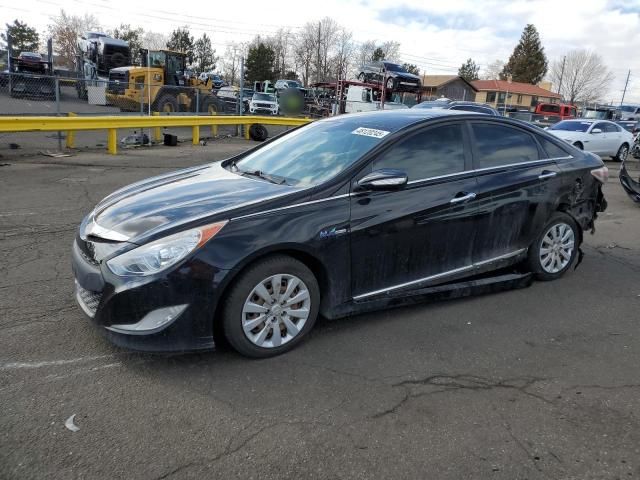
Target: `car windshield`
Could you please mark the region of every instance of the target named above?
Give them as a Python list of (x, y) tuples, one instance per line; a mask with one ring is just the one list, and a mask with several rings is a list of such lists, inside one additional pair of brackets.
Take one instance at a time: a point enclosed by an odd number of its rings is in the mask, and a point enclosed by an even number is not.
[(409, 73), (401, 66), (396, 64), (390, 63), (384, 63), (386, 70), (391, 71), (403, 73)]
[(555, 124), (548, 129), (551, 130), (562, 130), (567, 131), (586, 132), (593, 123), (594, 122), (574, 121), (562, 121)]
[(262, 93), (256, 93), (252, 96), (254, 100), (271, 101), (271, 102), (275, 101), (275, 97), (273, 95)]
[(605, 119), (607, 115), (607, 111), (599, 110), (586, 110), (584, 114), (584, 118), (601, 119)]
[(241, 172), (255, 172), (281, 178), (289, 184), (299, 186), (313, 186), (328, 180), (347, 168), (378, 144), (385, 135), (389, 132), (358, 124), (357, 118), (335, 117), (328, 120), (319, 121), (309, 124), (273, 141), (238, 161), (236, 165)]
[(286, 81), (287, 85), (292, 88), (296, 88), (300, 87), (300, 86), (299, 82), (295, 81)]
[(635, 112), (636, 108), (638, 108), (638, 107), (623, 105), (624, 106), (620, 106), (619, 109), (620, 110), (624, 112)]

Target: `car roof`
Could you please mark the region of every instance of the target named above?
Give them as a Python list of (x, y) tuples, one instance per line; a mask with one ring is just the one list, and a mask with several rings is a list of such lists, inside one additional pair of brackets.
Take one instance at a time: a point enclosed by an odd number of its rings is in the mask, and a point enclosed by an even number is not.
[(429, 120), (447, 117), (476, 116), (484, 118), (488, 116), (471, 112), (439, 109), (435, 110), (427, 109), (398, 109), (396, 110), (375, 111), (367, 112), (353, 113), (346, 115), (339, 115), (322, 120), (323, 122), (328, 121), (340, 121), (347, 122), (353, 125), (354, 129), (359, 127), (370, 128), (375, 128), (384, 130), (394, 132), (415, 124)]

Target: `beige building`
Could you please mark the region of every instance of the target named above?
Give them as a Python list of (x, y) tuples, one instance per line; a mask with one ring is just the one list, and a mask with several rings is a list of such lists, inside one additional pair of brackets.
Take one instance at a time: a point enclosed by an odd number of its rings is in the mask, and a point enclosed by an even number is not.
[[(501, 108), (505, 106), (532, 109), (539, 103), (560, 103), (562, 96), (538, 85), (516, 82), (509, 82), (505, 80), (478, 80), (471, 83), (477, 91), (476, 98), (476, 102), (486, 103)], [(551, 88), (551, 84), (547, 82), (543, 85)]]
[(457, 75), (422, 75), (422, 88), (423, 100), (430, 98), (437, 98), (444, 97), (453, 100), (457, 100), (474, 101), (476, 91), (472, 84)]

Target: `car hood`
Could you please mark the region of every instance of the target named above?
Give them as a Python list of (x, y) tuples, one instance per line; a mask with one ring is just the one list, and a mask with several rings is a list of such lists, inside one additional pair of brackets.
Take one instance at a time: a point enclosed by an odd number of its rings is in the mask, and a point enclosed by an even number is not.
[(399, 78), (414, 80), (420, 81), (421, 80), (420, 76), (406, 72), (402, 72), (388, 71), (388, 74)]
[(231, 210), (292, 193), (301, 189), (285, 185), (277, 185), (259, 179), (240, 176), (223, 168), (219, 162), (207, 166), (188, 169), (148, 179), (126, 187), (113, 193), (96, 206), (89, 219), (84, 233), (108, 239), (135, 242), (137, 238), (150, 235), (174, 226), (219, 214), (230, 212)]

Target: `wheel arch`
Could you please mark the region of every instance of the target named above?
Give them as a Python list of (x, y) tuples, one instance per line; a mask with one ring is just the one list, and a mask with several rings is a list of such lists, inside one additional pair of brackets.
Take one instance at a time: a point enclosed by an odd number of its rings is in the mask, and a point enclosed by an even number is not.
[(329, 278), (327, 266), (315, 255), (308, 249), (301, 245), (297, 244), (284, 244), (268, 247), (253, 253), (244, 259), (237, 265), (232, 270), (218, 287), (220, 290), (217, 296), (218, 299), (213, 312), (213, 322), (214, 342), (217, 343), (224, 338), (222, 322), (215, 320), (221, 318), (222, 310), (224, 302), (222, 300), (228, 292), (238, 277), (252, 265), (257, 262), (273, 256), (282, 255), (291, 257), (299, 261), (309, 268), (317, 280), (320, 292), (320, 315), (330, 307), (329, 303), (331, 283)]
[(555, 211), (564, 213), (571, 217), (574, 221), (578, 227), (579, 244), (583, 244), (584, 234), (584, 227), (577, 216), (573, 210), (574, 207), (571, 204), (567, 199), (561, 199), (557, 205)]

